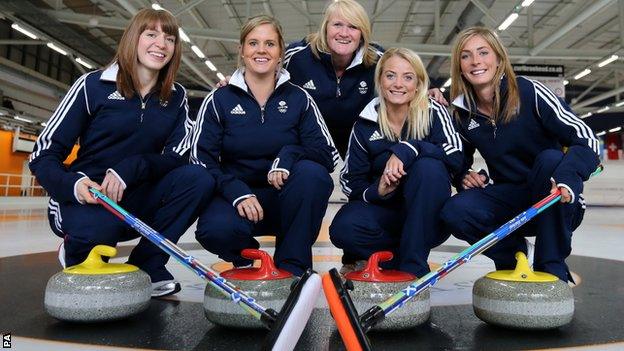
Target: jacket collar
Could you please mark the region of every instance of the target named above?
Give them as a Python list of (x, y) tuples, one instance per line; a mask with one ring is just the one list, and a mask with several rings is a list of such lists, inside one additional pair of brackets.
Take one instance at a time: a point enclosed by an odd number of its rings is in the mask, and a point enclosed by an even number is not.
[(117, 63), (114, 63), (105, 69), (102, 73), (99, 79), (103, 81), (116, 82), (116, 79), (119, 68)]
[(465, 97), (463, 94), (458, 96), (452, 101), (452, 105), (454, 106), (470, 112), (465, 102)]
[[(117, 75), (119, 70), (118, 63), (114, 63), (108, 67), (101, 73), (100, 80), (103, 81), (112, 82), (116, 82)], [(176, 92), (176, 87), (174, 83), (172, 86), (172, 90)]]
[[(245, 81), (244, 76), (244, 68), (238, 68), (232, 75), (230, 79), (229, 84), (237, 87), (249, 93), (248, 87)], [(283, 68), (282, 67), (278, 73), (277, 78), (276, 89), (290, 80), (290, 73)]]
[(361, 118), (377, 123), (378, 121), (378, 108), (380, 103), (379, 98), (380, 97), (375, 97), (366, 105), (360, 114), (360, 118)]

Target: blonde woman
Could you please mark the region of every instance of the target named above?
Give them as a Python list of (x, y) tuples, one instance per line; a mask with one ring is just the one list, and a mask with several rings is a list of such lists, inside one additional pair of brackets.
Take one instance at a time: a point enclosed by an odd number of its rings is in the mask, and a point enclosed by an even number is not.
[[(571, 111), (568, 105), (541, 83), (514, 75), (507, 52), (497, 34), (491, 28), (473, 27), (460, 32), (453, 47), (451, 70), (452, 82), (451, 90), (458, 131), (465, 141), (466, 162), (457, 180), (458, 195), (450, 199), (444, 207), (441, 216), (448, 231), (470, 243), (474, 243), (536, 202), (558, 188), (562, 193), (561, 203), (549, 208), (520, 230), (507, 237), (484, 253), (495, 261), (496, 269), (512, 269), (515, 265), (515, 252), (522, 251), (531, 254), (523, 235), (536, 235), (533, 269), (550, 273), (564, 281), (573, 280), (564, 259), (570, 254), (572, 232), (581, 222), (585, 207), (582, 195), (583, 183), (598, 166), (598, 141), (589, 127)], [(471, 171), (475, 148), (484, 157), (489, 173)], [(569, 147), (564, 155), (562, 146)]]
[[(443, 106), (427, 97), (428, 78), (420, 58), (409, 49), (394, 48), (387, 50), (378, 63), (375, 72), (375, 85), (379, 97), (372, 100), (361, 113), (352, 130), (344, 168), (341, 173), (341, 185), (350, 202), (339, 210), (330, 227), (330, 237), (333, 244), (344, 250), (345, 254), (365, 261), (372, 253), (382, 250), (392, 250), (396, 257), (385, 267), (393, 267), (421, 277), (430, 271), (427, 260), (430, 249), (443, 241), (438, 224), (438, 212), (450, 195), (450, 178), (462, 166), (462, 146), (459, 136), (454, 130), (450, 116)], [(354, 269), (353, 265), (345, 264), (340, 272), (345, 274)]]
[(274, 18), (262, 15), (250, 18), (240, 31), (240, 55), (242, 66), (232, 75), (228, 85), (212, 92), (202, 103), (197, 120), (196, 142), (191, 157), (193, 161), (204, 166), (216, 177), (218, 194), (200, 215), (196, 235), (197, 239), (205, 248), (238, 267), (252, 262), (239, 255), (244, 248), (259, 248), (259, 243), (253, 236), (276, 235), (276, 248), (274, 257), (277, 267), (299, 275), (312, 266), (312, 246), (317, 237), (333, 186), (329, 173), (334, 169), (338, 156), (332, 140), (314, 101), (303, 89), (289, 82), (289, 73), (280, 67), (284, 49), (281, 26)]

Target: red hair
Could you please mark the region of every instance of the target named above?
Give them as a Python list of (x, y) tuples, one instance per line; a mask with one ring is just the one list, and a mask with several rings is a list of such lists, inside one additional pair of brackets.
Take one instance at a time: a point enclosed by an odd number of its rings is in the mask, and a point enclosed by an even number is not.
[(117, 89), (125, 98), (131, 98), (141, 87), (137, 72), (138, 60), (137, 47), (140, 35), (147, 29), (156, 29), (159, 24), (163, 32), (176, 37), (175, 47), (173, 56), (169, 62), (160, 70), (156, 84), (156, 88), (160, 90), (159, 97), (161, 101), (168, 101), (170, 97), (177, 72), (180, 65), (181, 57), (181, 43), (179, 37), (179, 28), (176, 18), (169, 12), (165, 10), (156, 10), (149, 8), (141, 10), (135, 14), (126, 28), (119, 43), (116, 55), (113, 60), (109, 65), (118, 64), (119, 70), (116, 77)]

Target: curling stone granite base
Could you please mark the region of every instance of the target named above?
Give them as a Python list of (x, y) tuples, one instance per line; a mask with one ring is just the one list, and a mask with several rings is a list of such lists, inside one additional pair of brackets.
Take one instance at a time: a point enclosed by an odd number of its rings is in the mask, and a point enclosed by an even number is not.
[(473, 287), (473, 308), (477, 317), (486, 323), (516, 329), (550, 329), (559, 327), (567, 324), (572, 320), (574, 312), (574, 297), (571, 289), (568, 284), (560, 280), (552, 282), (514, 282), (497, 280), (483, 277), (476, 281)]
[(113, 274), (97, 274), (93, 275), (58, 273), (51, 277), (46, 287), (44, 303), (46, 311), (52, 316), (60, 320), (78, 322), (95, 322), (122, 319), (140, 313), (149, 306), (151, 295), (151, 282), (149, 276), (143, 272), (139, 270), (133, 272)]
[[(416, 327), (426, 322), (430, 316), (430, 294), (429, 289), (426, 289), (406, 303), (405, 305), (387, 316), (382, 322), (373, 327), (373, 330), (402, 330)], [(395, 283), (377, 282), (352, 281), (354, 288), (350, 293), (351, 298), (358, 312), (362, 313), (378, 303), (382, 302), (406, 287), (410, 283), (402, 282)]]
[[(227, 327), (250, 329), (265, 329), (264, 325), (258, 320), (253, 317), (230, 298), (209, 284), (207, 284), (204, 295), (204, 311), (207, 319), (211, 322), (215, 324)], [(289, 295), (291, 291), (290, 287), (294, 280), (293, 278), (287, 278), (275, 280), (241, 280), (231, 279), (227, 281), (240, 288), (242, 292), (256, 300), (259, 304), (268, 309), (269, 308), (279, 312)]]

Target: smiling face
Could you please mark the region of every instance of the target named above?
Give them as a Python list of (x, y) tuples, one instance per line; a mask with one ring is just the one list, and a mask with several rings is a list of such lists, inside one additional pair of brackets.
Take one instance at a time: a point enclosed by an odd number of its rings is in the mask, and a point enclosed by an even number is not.
[(334, 14), (329, 17), (326, 29), (326, 36), (327, 44), (332, 54), (342, 57), (350, 59), (359, 48), (362, 34), (360, 30), (354, 25), (338, 14)]
[(139, 64), (139, 68), (143, 68), (157, 73), (170, 61), (174, 54), (176, 41), (176, 36), (165, 33), (162, 29), (160, 23), (157, 23), (153, 29), (147, 28), (140, 34), (137, 46), (137, 57)]
[(279, 36), (272, 24), (262, 24), (251, 30), (245, 38), (244, 42), (241, 48), (241, 55), (247, 72), (260, 75), (269, 74), (275, 74), (282, 54), (282, 49), (280, 46)]
[(418, 79), (415, 70), (409, 62), (403, 58), (395, 55), (391, 57), (384, 63), (380, 79), (382, 95), (387, 105), (403, 106), (408, 105), (414, 98), (417, 91)]
[(499, 63), (499, 60), (495, 52), (485, 39), (479, 35), (475, 35), (467, 40), (461, 50), (460, 57), (461, 75), (476, 89), (492, 85), (493, 80)]

